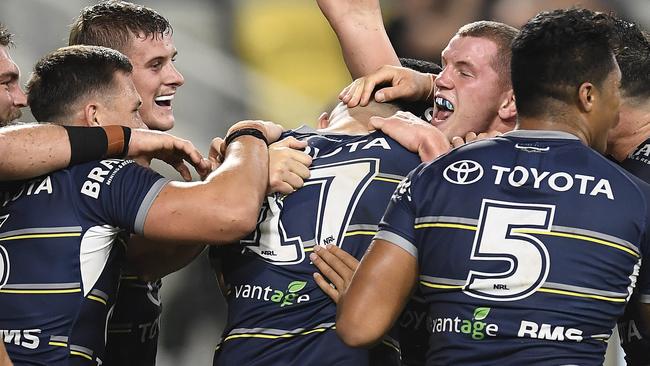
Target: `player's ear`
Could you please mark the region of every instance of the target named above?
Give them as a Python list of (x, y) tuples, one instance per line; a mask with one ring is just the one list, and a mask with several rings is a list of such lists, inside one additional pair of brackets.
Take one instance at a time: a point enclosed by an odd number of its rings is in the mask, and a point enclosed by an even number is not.
[(328, 112), (324, 112), (319, 116), (317, 126), (318, 129), (323, 129), (328, 127), (329, 125), (329, 114)]
[(87, 126), (92, 127), (100, 126), (100, 124), (98, 118), (98, 108), (97, 104), (93, 103), (89, 103), (84, 106), (84, 121)]

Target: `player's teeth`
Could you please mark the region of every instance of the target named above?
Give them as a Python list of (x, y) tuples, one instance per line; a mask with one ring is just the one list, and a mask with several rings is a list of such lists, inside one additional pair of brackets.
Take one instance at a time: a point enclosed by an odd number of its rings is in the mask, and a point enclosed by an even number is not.
[(444, 103), (445, 101), (445, 106), (448, 110), (453, 111), (454, 111), (454, 107), (449, 101), (445, 100)]
[(175, 97), (172, 95), (168, 95), (164, 96), (160, 96), (155, 98), (155, 101), (160, 101), (158, 102), (166, 101), (170, 101)]

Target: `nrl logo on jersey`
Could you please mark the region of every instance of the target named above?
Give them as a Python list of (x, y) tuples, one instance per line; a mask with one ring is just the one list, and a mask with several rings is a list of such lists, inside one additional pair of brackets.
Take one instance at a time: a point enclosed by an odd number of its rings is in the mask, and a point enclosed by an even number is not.
[(474, 183), (480, 180), (484, 173), (483, 167), (478, 162), (471, 160), (460, 160), (448, 165), (443, 172), (443, 177), (451, 183), (461, 185), (466, 185)]

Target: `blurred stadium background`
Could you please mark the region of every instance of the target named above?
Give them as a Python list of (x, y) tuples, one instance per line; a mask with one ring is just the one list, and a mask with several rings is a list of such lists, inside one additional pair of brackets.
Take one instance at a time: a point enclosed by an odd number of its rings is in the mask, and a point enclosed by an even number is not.
[[(314, 126), (318, 114), (331, 108), (339, 91), (351, 81), (343, 63), (337, 41), (314, 1), (298, 0), (143, 0), (135, 2), (154, 8), (169, 19), (174, 28), (174, 39), (178, 51), (177, 66), (186, 79), (174, 102), (176, 125), (172, 133), (191, 140), (206, 152), (212, 137), (222, 136), (232, 123), (247, 118), (272, 120), (290, 128), (305, 124)], [(460, 25), (479, 19), (494, 19), (518, 26), (540, 10), (566, 7), (577, 4), (594, 9), (613, 11), (622, 16), (638, 22), (647, 30), (650, 24), (650, 0), (585, 0), (580, 2), (560, 0), (382, 0), (383, 13), (390, 36), (400, 56), (427, 59), (437, 61), (441, 50)], [(224, 322), (225, 306), (205, 258), (201, 257), (187, 268), (166, 278), (163, 289), (164, 308), (158, 365), (209, 365)], [(1, 0), (0, 19), (15, 35), (16, 47), (11, 51), (25, 82), (35, 61), (49, 51), (67, 44), (68, 27), (81, 8), (96, 2), (87, 0)], [(614, 346), (606, 365), (622, 364), (620, 352)], [(34, 121), (30, 113), (25, 113), (23, 121)]]

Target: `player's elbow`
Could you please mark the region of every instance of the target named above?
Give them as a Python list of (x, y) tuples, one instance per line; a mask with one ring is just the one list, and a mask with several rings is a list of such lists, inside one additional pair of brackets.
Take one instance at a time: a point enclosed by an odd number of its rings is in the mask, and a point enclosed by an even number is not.
[(222, 211), (219, 216), (221, 225), (214, 227), (216, 231), (213, 237), (214, 238), (221, 242), (234, 242), (244, 237), (255, 230), (257, 223), (257, 219), (259, 214), (260, 204), (247, 203), (240, 203), (227, 210)]
[(338, 335), (345, 344), (351, 347), (369, 347), (376, 343), (381, 338), (382, 334), (376, 330), (362, 318), (352, 319), (354, 318), (338, 318), (336, 324), (336, 330)]

